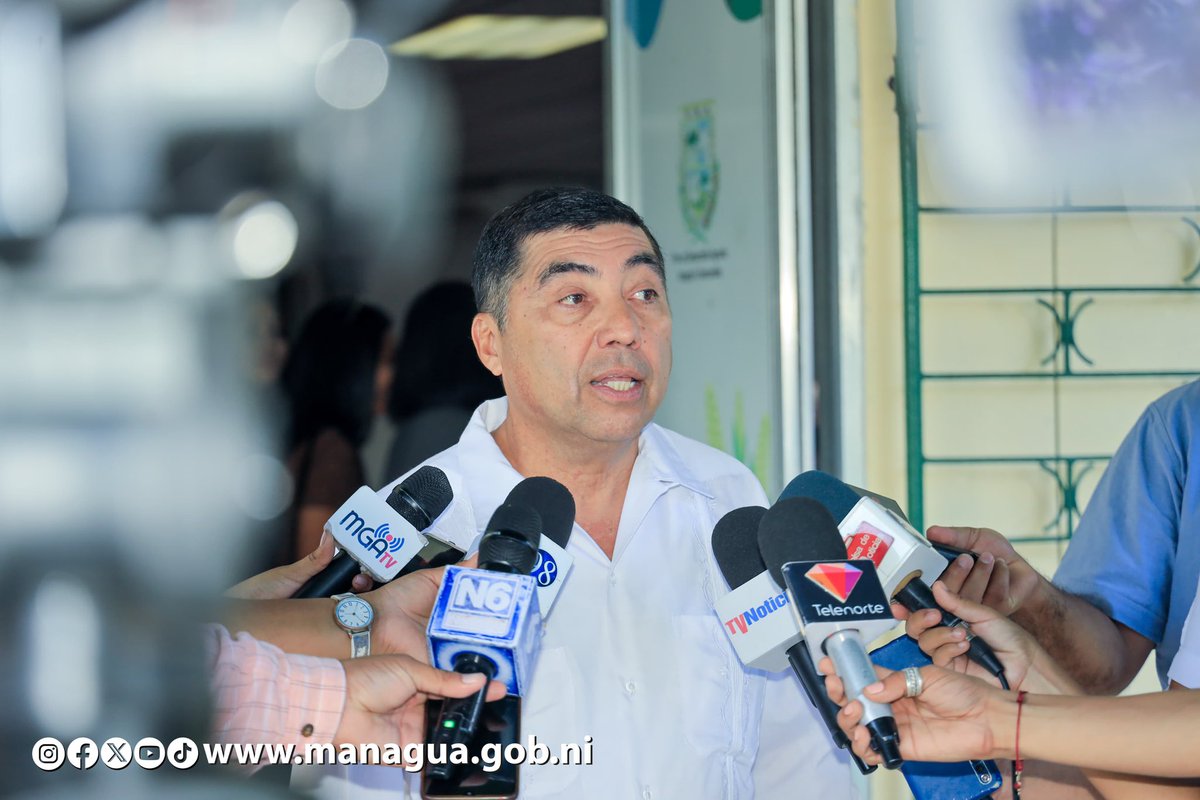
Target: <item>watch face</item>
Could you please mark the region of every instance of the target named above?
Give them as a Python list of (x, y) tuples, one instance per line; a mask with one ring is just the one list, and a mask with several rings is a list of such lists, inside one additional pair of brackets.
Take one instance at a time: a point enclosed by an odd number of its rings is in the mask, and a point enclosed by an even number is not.
[(335, 609), (335, 618), (345, 627), (352, 630), (365, 630), (371, 623), (373, 616), (373, 610), (367, 602), (357, 597), (349, 597), (339, 601)]

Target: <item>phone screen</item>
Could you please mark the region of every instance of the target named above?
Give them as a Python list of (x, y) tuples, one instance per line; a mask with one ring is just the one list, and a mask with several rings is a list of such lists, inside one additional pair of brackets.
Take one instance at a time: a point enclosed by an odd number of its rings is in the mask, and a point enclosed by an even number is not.
[[(518, 792), (518, 766), (501, 759), (499, 754), (510, 744), (517, 743), (519, 735), (520, 697), (508, 696), (486, 704), (474, 739), (467, 745), (476, 763), (458, 766), (455, 775), (449, 780), (431, 779), (426, 772), (422, 773), (421, 797), (427, 800), (449, 800), (453, 798), (474, 798), (478, 800), (514, 800)], [(430, 741), (441, 710), (442, 700), (426, 702), (425, 741)], [(498, 769), (493, 772), (484, 768), (498, 763)], [(484, 745), (490, 745), (487, 756), (483, 757)]]

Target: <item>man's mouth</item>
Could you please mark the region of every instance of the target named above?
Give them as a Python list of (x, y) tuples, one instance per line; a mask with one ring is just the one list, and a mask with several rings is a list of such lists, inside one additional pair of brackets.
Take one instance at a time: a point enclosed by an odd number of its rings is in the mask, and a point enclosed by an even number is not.
[(628, 377), (614, 377), (591, 381), (592, 385), (603, 386), (614, 391), (623, 392), (634, 390), (633, 389), (642, 382), (636, 378)]

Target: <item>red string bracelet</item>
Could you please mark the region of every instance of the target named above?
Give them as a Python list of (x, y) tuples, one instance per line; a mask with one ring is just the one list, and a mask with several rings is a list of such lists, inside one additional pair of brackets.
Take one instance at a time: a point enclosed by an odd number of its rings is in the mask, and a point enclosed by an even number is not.
[(1017, 712), (1015, 736), (1014, 761), (1014, 776), (1013, 785), (1014, 797), (1019, 798), (1019, 792), (1022, 787), (1022, 776), (1024, 764), (1020, 756), (1020, 726), (1022, 706), (1027, 692), (1021, 689), (1017, 696)]

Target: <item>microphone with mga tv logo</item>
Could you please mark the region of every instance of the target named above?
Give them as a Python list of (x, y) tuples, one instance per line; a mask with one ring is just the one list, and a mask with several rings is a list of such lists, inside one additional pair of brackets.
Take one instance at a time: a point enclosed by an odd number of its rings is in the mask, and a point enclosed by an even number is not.
[(371, 487), (362, 486), (331, 516), (326, 525), (342, 552), (323, 570), (303, 585), (293, 596), (297, 598), (327, 597), (350, 590), (353, 576), (363, 571), (379, 584), (394, 579), (401, 570), (427, 543), (422, 533), (446, 508), (454, 496), (449, 481), (441, 470), (430, 465), (419, 469), (395, 487), (384, 503)]
[[(543, 522), (535, 508), (538, 493), (520, 484), (509, 494), (532, 502), (517, 503), (507, 501), (494, 512), (479, 543), (479, 568), (447, 566), (431, 614), (427, 631), (431, 664), (441, 670), (481, 674), (504, 684), (509, 695), (522, 696), (532, 671), (540, 640), (541, 615), (536, 580), (529, 574), (537, 559)], [(473, 740), (483, 708), (487, 685), (468, 698), (445, 700), (430, 739), (430, 744), (463, 745)], [(426, 771), (431, 778), (452, 779), (456, 764), (427, 764)]]
[(765, 514), (758, 530), (759, 547), (764, 561), (776, 581), (786, 588), (814, 663), (827, 654), (844, 684), (847, 698), (860, 701), (864, 710), (862, 721), (888, 770), (902, 766), (897, 728), (889, 705), (867, 700), (862, 691), (878, 679), (864, 646), (897, 625), (873, 563), (868, 559), (845, 559), (846, 551), (835, 520), (823, 505), (809, 498), (787, 498), (780, 501)]

